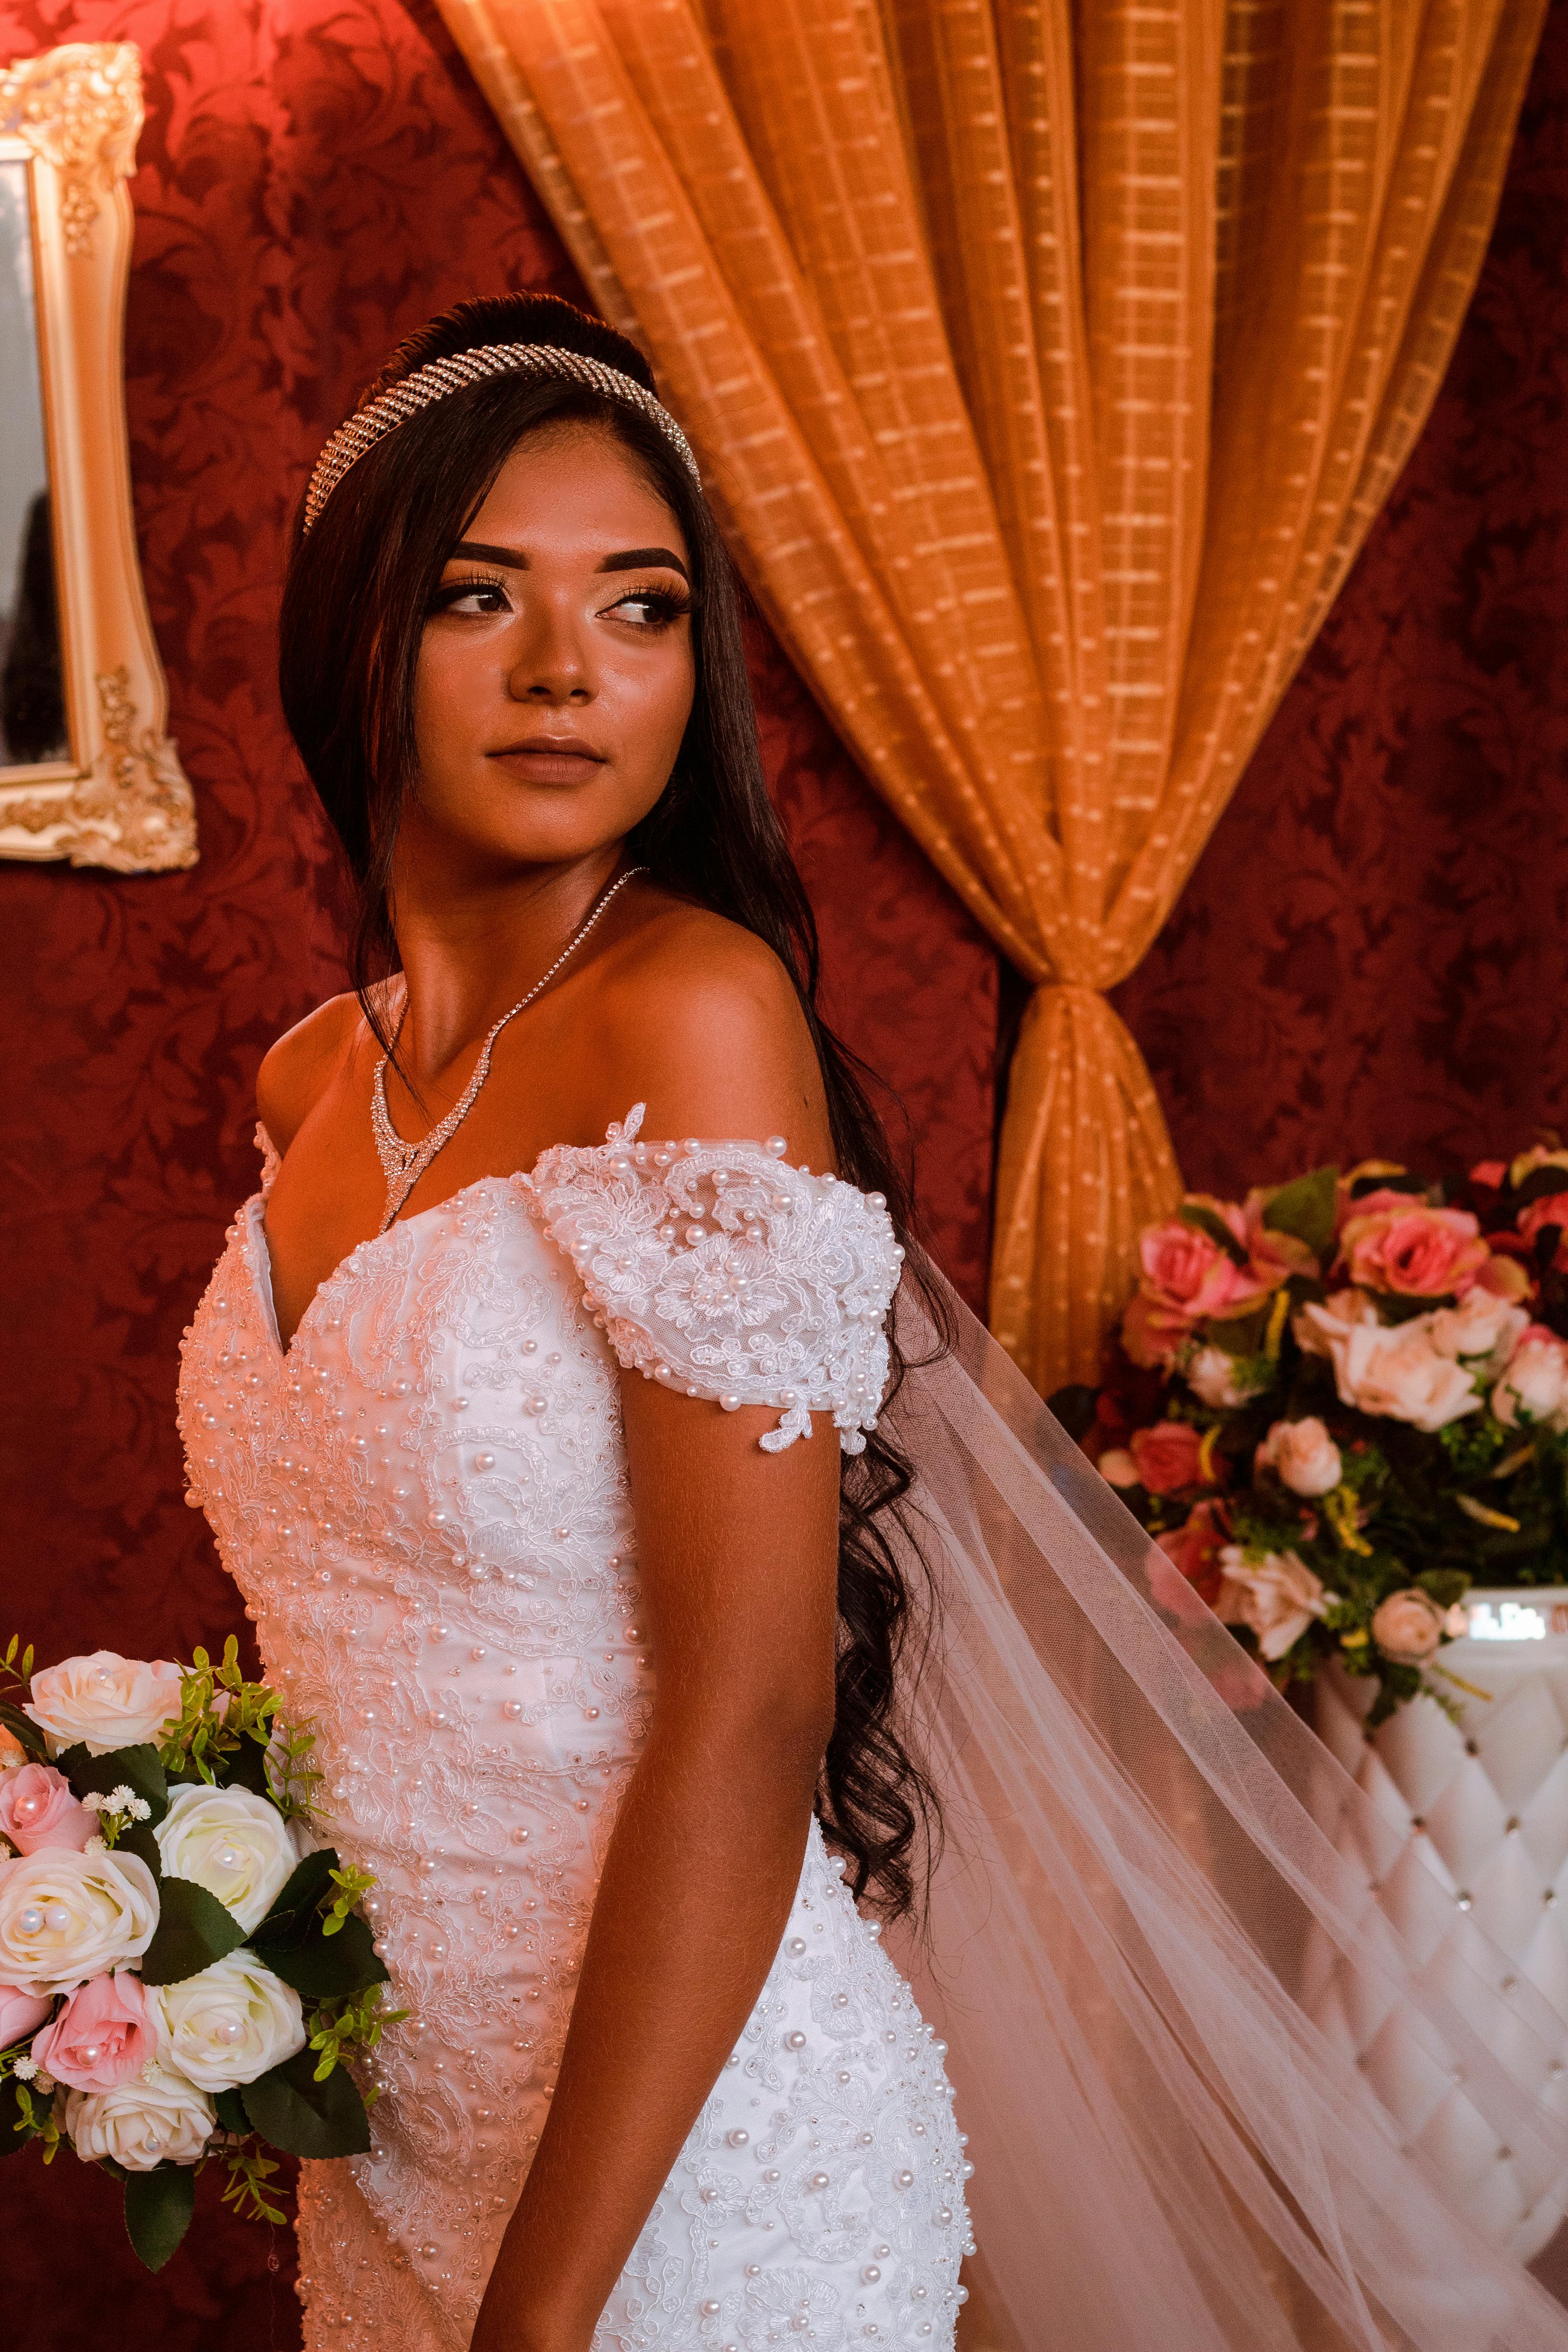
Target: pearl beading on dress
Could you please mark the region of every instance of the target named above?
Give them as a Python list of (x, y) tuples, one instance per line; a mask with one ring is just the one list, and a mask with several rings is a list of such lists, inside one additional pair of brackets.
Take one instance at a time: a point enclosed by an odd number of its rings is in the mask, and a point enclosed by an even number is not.
[(551, 346), (485, 346), (433, 362), (410, 373), (346, 420), (325, 445), (313, 469), (306, 497), (302, 530), (308, 535), (336, 488), (360, 458), (389, 432), (434, 402), (484, 380), (506, 374), (549, 376), (574, 382), (637, 410), (657, 425), (699, 486), (700, 476), (689, 443), (675, 420), (654, 394), (624, 373), (589, 357)]
[[(897, 1279), (886, 1215), (868, 1203), (864, 1234), (833, 1186), (757, 1144), (637, 1147), (633, 1118), (595, 1153), (545, 1154), (530, 1177), (488, 1178), (354, 1249), (313, 1299), (285, 1353), (271, 1313), (263, 1202), (247, 1203), (187, 1336), (180, 1395), (192, 1499), (205, 1507), (255, 1623), (268, 1676), (317, 1730), (321, 1835), (377, 1877), (374, 1928), (407, 2019), (380, 2047), (370, 2156), (302, 2169), (300, 2241), (306, 2352), (459, 2352), (550, 2105), (605, 1843), (653, 1703), (617, 1395), (617, 1360), (633, 1318), (629, 1294), (602, 1323), (540, 1193), (564, 1174), (590, 1257), (634, 1201), (653, 1213), (645, 1342), (685, 1385), (723, 1402), (722, 1368), (695, 1359), (710, 1342), (759, 1336), (802, 1349), (802, 1392), (832, 1393), (821, 1360), (854, 1352), (834, 1285)], [(768, 1981), (665, 2187), (595, 2335), (594, 2352), (951, 2352), (966, 2232), (963, 2153), (938, 2045), (813, 1829), (793, 1907)], [(699, 1274), (721, 1292), (749, 1232), (748, 1284), (778, 1276), (778, 1307), (735, 1290), (719, 1325), (675, 1321)], [(674, 1199), (714, 1205), (764, 1184), (790, 1205), (727, 1229), (708, 1214), (679, 1222)]]

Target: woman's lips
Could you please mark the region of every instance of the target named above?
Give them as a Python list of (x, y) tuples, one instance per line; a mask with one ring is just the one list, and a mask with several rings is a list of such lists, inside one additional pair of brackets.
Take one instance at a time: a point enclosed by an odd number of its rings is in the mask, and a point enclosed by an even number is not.
[(487, 756), (520, 780), (538, 783), (577, 783), (586, 781), (605, 761), (605, 756), (580, 739), (533, 737)]

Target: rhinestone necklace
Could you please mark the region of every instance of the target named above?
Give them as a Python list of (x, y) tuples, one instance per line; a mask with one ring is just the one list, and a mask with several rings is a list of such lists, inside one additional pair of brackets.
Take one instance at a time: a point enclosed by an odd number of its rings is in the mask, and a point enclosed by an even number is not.
[[(638, 866), (626, 870), (602, 894), (555, 961), (531, 990), (496, 1022), (485, 1038), (472, 1076), (455, 1108), (416, 1142), (405, 1141), (393, 1127), (386, 1098), (385, 1077), (388, 1056), (383, 1055), (373, 1078), (371, 1114), (374, 1139), (387, 1184), (386, 1204), (379, 1233), (385, 1233), (422, 1176), (467, 1117), (488, 1076), (494, 1043), (506, 1025), (536, 1000), (593, 929), (620, 888), (647, 868)], [(406, 1007), (406, 991), (396, 1034), (400, 1035)]]

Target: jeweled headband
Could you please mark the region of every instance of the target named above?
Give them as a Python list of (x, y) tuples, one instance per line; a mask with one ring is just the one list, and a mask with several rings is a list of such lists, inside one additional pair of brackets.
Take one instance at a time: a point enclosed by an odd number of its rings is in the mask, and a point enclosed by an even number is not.
[(510, 373), (549, 375), (578, 383), (637, 410), (659, 428), (697, 482), (701, 479), (689, 443), (672, 416), (651, 393), (626, 374), (598, 361), (555, 346), (485, 346), (433, 362), (407, 375), (344, 422), (323, 448), (311, 476), (306, 497), (303, 529), (309, 532), (336, 488), (357, 461), (385, 435), (430, 403), (489, 377)]

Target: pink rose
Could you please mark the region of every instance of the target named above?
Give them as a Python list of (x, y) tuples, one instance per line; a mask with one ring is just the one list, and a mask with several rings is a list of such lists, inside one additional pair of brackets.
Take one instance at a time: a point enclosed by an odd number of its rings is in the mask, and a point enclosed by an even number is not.
[[(1143, 1291), (1152, 1303), (1182, 1317), (1189, 1323), (1213, 1316), (1231, 1315), (1253, 1304), (1269, 1286), (1235, 1260), (1210, 1234), (1174, 1217), (1145, 1230), (1139, 1242)], [(1245, 1252), (1250, 1241), (1243, 1211), (1236, 1206), (1205, 1196), (1190, 1195), (1191, 1204), (1209, 1210), (1230, 1232)]]
[(106, 2092), (140, 2074), (143, 2065), (158, 2053), (158, 2032), (139, 1978), (132, 1973), (103, 1974), (92, 1978), (71, 1994), (52, 2023), (37, 2035), (30, 2053), (36, 2063), (56, 2080), (83, 2092)]
[(1214, 1484), (1212, 1477), (1206, 1477), (1202, 1465), (1200, 1434), (1189, 1423), (1166, 1421), (1133, 1433), (1129, 1446), (1142, 1483), (1151, 1494), (1165, 1494), (1201, 1484)]
[(1220, 1504), (1208, 1501), (1197, 1504), (1182, 1528), (1166, 1531), (1156, 1539), (1159, 1548), (1173, 1563), (1182, 1577), (1212, 1609), (1218, 1597), (1222, 1581), (1221, 1553), (1229, 1538)]
[(9, 1985), (0, 1984), (0, 2048), (8, 2048), (19, 2041), (34, 2033), (48, 2016), (53, 2004), (51, 2000)]
[(1469, 1182), (1494, 1190), (1501, 1188), (1508, 1172), (1507, 1163), (1500, 1160), (1484, 1160), (1476, 1164), (1469, 1172)]
[(1412, 1588), (1389, 1595), (1375, 1611), (1371, 1624), (1372, 1637), (1380, 1652), (1394, 1663), (1419, 1665), (1437, 1649), (1445, 1628), (1445, 1612), (1422, 1590)]
[(0, 1832), (23, 1856), (52, 1847), (82, 1851), (98, 1828), (93, 1816), (76, 1798), (64, 1776), (52, 1767), (32, 1763), (0, 1778)]
[(1135, 1293), (1124, 1313), (1121, 1335), (1122, 1348), (1132, 1363), (1143, 1369), (1161, 1369), (1171, 1363), (1192, 1327), (1185, 1314), (1153, 1301), (1142, 1289)]
[(1473, 1285), (1489, 1255), (1476, 1218), (1468, 1212), (1406, 1204), (1369, 1214), (1358, 1213), (1346, 1223), (1341, 1244), (1354, 1285), (1362, 1287), (1424, 1298), (1462, 1294)]

